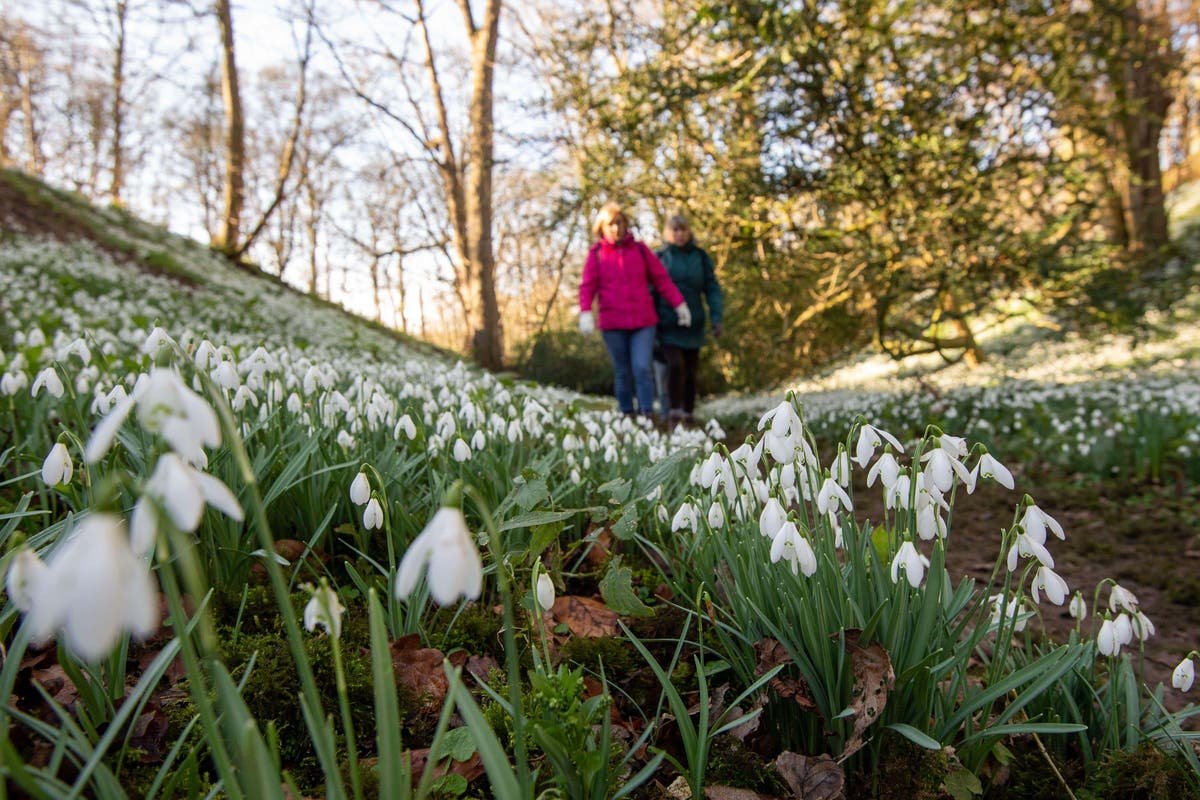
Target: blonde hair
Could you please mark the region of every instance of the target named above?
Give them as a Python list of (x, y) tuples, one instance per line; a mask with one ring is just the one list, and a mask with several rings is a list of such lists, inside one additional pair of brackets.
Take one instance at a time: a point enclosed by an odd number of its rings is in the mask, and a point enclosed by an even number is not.
[(619, 218), (624, 221), (626, 228), (629, 229), (629, 220), (627, 216), (619, 203), (611, 201), (602, 206), (595, 219), (592, 226), (592, 234), (597, 237), (603, 236), (603, 227)]
[(686, 216), (682, 213), (676, 213), (668, 218), (664, 224), (663, 233), (664, 240), (669, 238), (671, 231), (678, 228), (687, 230), (690, 238), (694, 238), (694, 234)]

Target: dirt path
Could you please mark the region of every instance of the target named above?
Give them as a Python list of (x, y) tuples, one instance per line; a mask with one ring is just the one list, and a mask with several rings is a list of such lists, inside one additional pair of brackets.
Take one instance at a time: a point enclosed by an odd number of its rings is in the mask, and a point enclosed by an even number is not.
[[(1123, 485), (1112, 482), (1069, 483), (1044, 474), (1017, 476), (1017, 491), (1010, 492), (992, 484), (981, 485), (975, 495), (958, 495), (947, 550), (948, 569), (955, 578), (966, 575), (985, 581), (990, 576), (1000, 545), (1002, 530), (1012, 524), (1015, 507), (1023, 490), (1062, 525), (1067, 540), (1047, 542), (1059, 572), (1073, 590), (1082, 591), (1090, 609), (1084, 631), (1097, 624), (1092, 606), (1096, 583), (1110, 576), (1138, 596), (1140, 607), (1156, 626), (1156, 635), (1146, 643), (1146, 680), (1152, 687), (1160, 681), (1167, 685), (1166, 700), (1169, 708), (1186, 706), (1189, 698), (1170, 687), (1171, 672), (1190, 649), (1200, 647), (1200, 486)], [(878, 484), (872, 489), (857, 485), (855, 492), (857, 519), (880, 520), (884, 509)], [(1062, 640), (1075, 625), (1065, 605), (1060, 609), (1045, 603), (1042, 623), (1053, 638)], [(1101, 603), (1107, 602), (1108, 590), (1101, 592)]]

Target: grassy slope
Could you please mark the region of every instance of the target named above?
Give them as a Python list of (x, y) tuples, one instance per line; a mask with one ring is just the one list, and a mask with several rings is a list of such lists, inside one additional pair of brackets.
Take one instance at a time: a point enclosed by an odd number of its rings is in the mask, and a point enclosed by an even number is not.
[(0, 230), (5, 236), (20, 235), (47, 237), (62, 241), (83, 241), (103, 250), (116, 261), (147, 273), (167, 277), (183, 287), (226, 296), (232, 308), (247, 307), (247, 296), (267, 297), (291, 306), (297, 316), (317, 313), (339, 317), (351, 328), (385, 345), (389, 340), (418, 353), (458, 358), (456, 354), (351, 313), (333, 303), (303, 293), (246, 262), (234, 263), (201, 243), (147, 223), (118, 207), (97, 207), (79, 195), (54, 188), (16, 170), (0, 169)]

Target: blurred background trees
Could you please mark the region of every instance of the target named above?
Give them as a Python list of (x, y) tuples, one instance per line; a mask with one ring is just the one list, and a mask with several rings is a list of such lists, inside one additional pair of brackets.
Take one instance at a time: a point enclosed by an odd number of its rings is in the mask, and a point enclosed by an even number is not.
[[(640, 236), (655, 245), (664, 218), (683, 210), (713, 256), (727, 293), (727, 335), (705, 351), (708, 386), (762, 386), (811, 369), (872, 342), (895, 357), (931, 352), (971, 362), (984, 358), (978, 339), (990, 328), (1034, 306), (1069, 325), (1131, 326), (1147, 308), (1168, 302), (1192, 273), (1167, 204), (1200, 176), (1197, 92), (1200, 13), (1196, 0), (838, 0), (763, 1), (647, 0), (425, 3), (409, 0), (317, 4), (293, 0), (266, 16), (199, 0), (59, 0), (50, 14), (7, 13), (0, 25), (0, 162), (210, 238), (216, 248), (397, 327), (471, 353), (482, 363), (593, 381), (604, 352), (573, 340), (574, 302), (591, 216), (608, 199), (634, 208)], [(221, 37), (223, 11), (234, 36)]]

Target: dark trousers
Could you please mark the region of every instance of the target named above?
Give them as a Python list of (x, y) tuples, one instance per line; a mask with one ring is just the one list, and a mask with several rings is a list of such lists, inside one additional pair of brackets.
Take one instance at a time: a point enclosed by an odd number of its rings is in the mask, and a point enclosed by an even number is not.
[(693, 412), (695, 403), (699, 348), (685, 348), (663, 345), (662, 350), (668, 366), (668, 393), (671, 410), (683, 410), (687, 415)]

